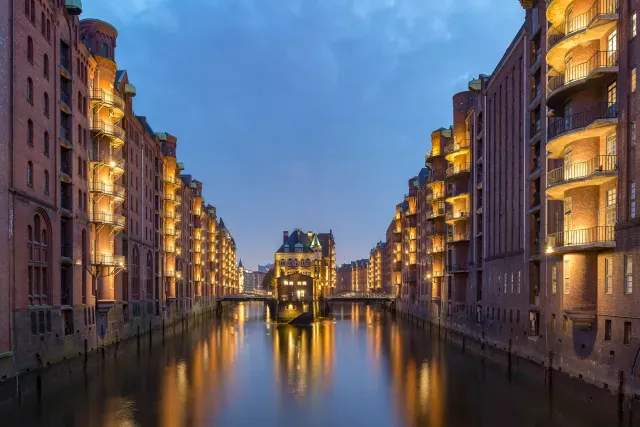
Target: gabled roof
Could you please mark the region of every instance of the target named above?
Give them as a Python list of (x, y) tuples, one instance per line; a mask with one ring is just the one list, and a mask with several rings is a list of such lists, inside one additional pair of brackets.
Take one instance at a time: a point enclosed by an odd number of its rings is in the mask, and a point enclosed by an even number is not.
[(276, 252), (279, 253), (285, 253), (285, 245), (289, 246), (288, 247), (288, 252), (293, 252), (296, 247), (301, 248), (301, 252), (309, 253), (313, 252), (312, 246), (311, 246), (314, 240), (317, 240), (317, 235), (314, 233), (311, 240), (308, 236), (308, 234), (299, 229), (297, 229), (290, 234), (287, 239)]
[(238, 268), (244, 268), (242, 262), (242, 260), (240, 259), (238, 264)]

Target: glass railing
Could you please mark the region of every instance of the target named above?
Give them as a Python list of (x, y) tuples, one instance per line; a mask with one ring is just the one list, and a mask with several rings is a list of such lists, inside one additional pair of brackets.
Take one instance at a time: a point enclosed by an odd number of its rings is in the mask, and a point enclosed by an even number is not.
[(609, 172), (613, 172), (617, 170), (617, 155), (602, 155), (583, 162), (578, 162), (552, 170), (547, 175), (547, 188), (556, 185), (575, 180), (589, 179), (589, 177)]

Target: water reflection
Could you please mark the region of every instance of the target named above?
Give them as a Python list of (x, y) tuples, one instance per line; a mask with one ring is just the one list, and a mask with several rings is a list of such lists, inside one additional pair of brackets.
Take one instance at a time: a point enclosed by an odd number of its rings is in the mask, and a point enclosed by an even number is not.
[(542, 385), (517, 379), (510, 381), (502, 370), (429, 337), (429, 332), (396, 320), (373, 306), (346, 304), (333, 306), (333, 318), (325, 319), (305, 328), (282, 326), (265, 321), (265, 308), (260, 303), (243, 304), (219, 319), (205, 318), (167, 330), (166, 340), (155, 339), (147, 345), (125, 344), (120, 352), (105, 363), (89, 370), (86, 376), (75, 374), (68, 384), (47, 395), (40, 404), (25, 407), (0, 419), (11, 421), (6, 425), (127, 427), (140, 426), (174, 427), (179, 426), (328, 426), (341, 425), (454, 427), (474, 425), (513, 426), (595, 426), (616, 424), (617, 418), (604, 401), (595, 408), (576, 395), (556, 392), (551, 400)]

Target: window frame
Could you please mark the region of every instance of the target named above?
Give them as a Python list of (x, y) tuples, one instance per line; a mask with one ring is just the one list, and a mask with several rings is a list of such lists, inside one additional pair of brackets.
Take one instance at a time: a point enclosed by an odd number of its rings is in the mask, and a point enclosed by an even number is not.
[(624, 256), (624, 294), (629, 295), (633, 293), (633, 259), (632, 255), (628, 254)]

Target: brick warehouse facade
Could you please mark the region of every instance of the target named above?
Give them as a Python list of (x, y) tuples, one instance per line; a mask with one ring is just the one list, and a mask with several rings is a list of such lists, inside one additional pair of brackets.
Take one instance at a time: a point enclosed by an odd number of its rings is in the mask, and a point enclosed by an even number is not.
[(453, 125), (434, 130), (425, 160), (426, 168), (409, 181), (409, 189), (388, 227), (382, 257), (390, 268), (382, 277), (384, 292), (398, 296), (401, 309), (488, 344), (514, 352), (599, 385), (617, 389), (621, 377), (628, 388), (635, 380), (633, 370), (640, 348), (638, 293), (634, 286), (640, 256), (640, 222), (636, 202), (638, 161), (635, 154), (640, 99), (637, 87), (637, 68), (640, 63), (637, 16), (640, 6), (638, 0), (523, 0), (527, 18), (493, 72), (469, 82), (469, 91), (453, 95)]
[(237, 292), (238, 278), (235, 242), (214, 208), (202, 198), (202, 184), (183, 172), (184, 167), (176, 158), (177, 138), (169, 134), (154, 132), (145, 117), (133, 114), (133, 99), (137, 92), (127, 72), (118, 68), (115, 57), (117, 29), (99, 20), (78, 20), (80, 1), (29, 1), (1, 2), (0, 21), (0, 143), (4, 154), (0, 160), (0, 194), (7, 209), (0, 214), (5, 225), (0, 232), (7, 243), (0, 256), (3, 267), (0, 277), (0, 378), (5, 379), (26, 369), (40, 366), (133, 336), (139, 329), (143, 332), (213, 305), (215, 295)]

